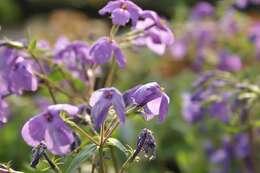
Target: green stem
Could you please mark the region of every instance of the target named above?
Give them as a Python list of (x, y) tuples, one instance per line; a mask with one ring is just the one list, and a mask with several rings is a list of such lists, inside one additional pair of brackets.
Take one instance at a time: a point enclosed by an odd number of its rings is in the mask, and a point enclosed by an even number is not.
[(62, 173), (62, 172), (58, 166), (58, 165), (53, 162), (53, 161), (49, 159), (48, 155), (45, 153), (43, 153), (43, 155), (46, 160), (55, 173)]
[(100, 163), (99, 164), (100, 168), (99, 172), (102, 173), (104, 173), (104, 167), (103, 152), (103, 146), (104, 132), (104, 124), (102, 124), (100, 132), (100, 137), (99, 152), (99, 159)]
[(114, 150), (111, 146), (110, 148), (111, 156), (114, 168), (115, 172), (115, 173), (119, 173), (117, 160), (115, 154)]
[(116, 62), (114, 57), (112, 58), (112, 62), (107, 78), (105, 84), (106, 87), (108, 87), (112, 86), (113, 81), (113, 77), (114, 77), (117, 66), (116, 68)]
[[(41, 63), (37, 58), (37, 57), (34, 56), (32, 52), (31, 55), (32, 57), (38, 65), (41, 71), (44, 76), (47, 76), (47, 74), (44, 68)], [(57, 104), (57, 99), (56, 99), (52, 89), (48, 82), (45, 82), (46, 85), (50, 95), (52, 99), (54, 104)]]
[(127, 167), (133, 160), (132, 156), (133, 158), (133, 152), (125, 162), (124, 162), (119, 171), (119, 173), (123, 173), (124, 171)]
[(94, 141), (96, 140), (92, 138), (91, 135), (90, 135), (75, 123), (72, 124), (74, 125), (70, 124), (70, 125), (76, 129), (76, 130), (80, 132), (89, 140), (93, 143), (97, 145), (98, 145), (100, 144), (96, 141)]

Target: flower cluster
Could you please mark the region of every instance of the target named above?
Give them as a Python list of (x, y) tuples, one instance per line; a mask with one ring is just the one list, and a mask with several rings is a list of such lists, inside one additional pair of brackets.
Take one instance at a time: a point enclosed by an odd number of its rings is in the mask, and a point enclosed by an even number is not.
[[(232, 160), (240, 160), (245, 159), (248, 164), (246, 165), (246, 169), (251, 170), (253, 163), (252, 158), (249, 157), (252, 151), (252, 137), (250, 137), (252, 131), (245, 132), (245, 128), (253, 126), (254, 120), (251, 119), (250, 110), (259, 98), (259, 87), (253, 84), (239, 80), (227, 72), (215, 71), (202, 75), (194, 84), (194, 90), (192, 94), (186, 93), (183, 96), (183, 118), (188, 122), (193, 124), (198, 122), (202, 128), (200, 133), (207, 133), (212, 130), (216, 134), (215, 139), (218, 133), (217, 130), (221, 131), (218, 137), (223, 141), (223, 146), (215, 150), (211, 143), (209, 146), (209, 140), (205, 145), (208, 156), (211, 163), (221, 165), (221, 170), (225, 172), (229, 172)], [(223, 124), (218, 128), (216, 128), (218, 124)], [(212, 127), (207, 127), (207, 124), (211, 124)]]
[[(174, 37), (172, 32), (167, 24), (156, 12), (142, 9), (129, 0), (117, 0), (109, 1), (98, 13), (102, 15), (110, 14), (112, 19), (113, 27), (112, 25), (110, 36), (104, 36), (91, 43), (81, 40), (71, 41), (63, 36), (58, 39), (53, 48), (46, 40), (28, 40), (20, 42), (5, 40), (0, 43), (0, 79), (1, 83), (0, 92), (0, 128), (8, 121), (10, 114), (7, 103), (9, 96), (16, 95), (20, 96), (29, 92), (36, 92), (42, 96), (45, 90), (48, 92), (54, 104), (49, 101), (40, 104), (42, 111), (28, 120), (23, 126), (21, 130), (21, 135), (25, 142), (33, 148), (33, 158), (31, 163), (31, 167), (36, 168), (39, 162), (44, 158), (49, 164), (51, 169), (59, 172), (59, 168), (53, 160), (48, 157), (48, 151), (54, 155), (64, 156), (75, 150), (81, 150), (81, 145), (86, 145), (86, 139), (102, 152), (103, 146), (108, 143), (114, 130), (116, 129), (119, 123), (124, 124), (128, 115), (134, 112), (140, 114), (147, 121), (153, 119), (156, 115), (160, 123), (164, 121), (168, 113), (170, 99), (167, 95), (162, 87), (157, 83), (153, 82), (136, 86), (128, 90), (121, 92), (113, 86), (113, 76), (117, 69), (116, 62), (122, 70), (127, 64), (127, 58), (121, 49), (130, 46), (146, 46), (159, 55), (165, 54), (166, 48), (171, 47), (174, 41)], [(138, 155), (142, 150), (147, 154), (151, 152), (154, 157), (156, 147), (155, 140), (150, 130), (144, 129), (138, 139), (135, 155)], [(131, 20), (131, 30), (125, 34), (117, 35), (118, 29), (127, 25)], [(107, 76), (102, 76), (105, 72), (104, 63), (106, 68), (111, 65)], [(56, 79), (54, 74), (62, 74), (62, 80)], [(104, 81), (104, 84), (98, 83), (98, 78)], [(84, 86), (81, 88), (77, 87), (79, 82)], [(67, 99), (62, 99), (61, 95), (65, 96)], [(102, 172), (102, 166), (100, 166), (100, 172)], [(83, 134), (87, 139), (82, 138)], [(93, 134), (88, 134), (89, 130)], [(42, 88), (46, 88), (43, 92)]]
[[(208, 70), (208, 67), (220, 70), (234, 72), (240, 71), (247, 66), (247, 62), (255, 61), (255, 59), (259, 59), (259, 24), (251, 18), (241, 13), (231, 4), (227, 7), (219, 7), (226, 9), (224, 13), (218, 16), (218, 9), (215, 9), (214, 6), (207, 2), (199, 2), (193, 9), (187, 22), (179, 24), (180, 28), (176, 28), (176, 32), (179, 32), (178, 36), (170, 49), (171, 54), (173, 59), (179, 61), (189, 61), (194, 71), (199, 72), (204, 70)], [(235, 44), (239, 41), (240, 44)]]

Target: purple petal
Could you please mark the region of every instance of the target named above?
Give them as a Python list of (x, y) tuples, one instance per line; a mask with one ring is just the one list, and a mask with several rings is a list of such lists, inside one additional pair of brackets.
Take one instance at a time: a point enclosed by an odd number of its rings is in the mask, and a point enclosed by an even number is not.
[(135, 93), (133, 93), (133, 98), (136, 103), (142, 106), (151, 101), (161, 96), (161, 90), (159, 85), (155, 82), (152, 82), (141, 86), (137, 89)]
[(107, 63), (112, 56), (112, 49), (113, 51), (112, 43), (107, 39), (109, 38), (104, 37), (100, 39), (90, 48), (90, 56), (93, 57), (98, 64), (103, 64)]
[(164, 93), (162, 96), (160, 107), (159, 112), (159, 122), (163, 122), (165, 120), (167, 113), (168, 115), (169, 108), (169, 104), (170, 100), (168, 96)]
[(112, 14), (112, 20), (113, 24), (117, 25), (124, 26), (128, 23), (130, 19), (130, 15), (128, 11), (120, 8), (115, 10), (114, 10)]
[(76, 115), (79, 111), (79, 108), (78, 107), (67, 104), (58, 104), (56, 105), (52, 105), (48, 107), (48, 111), (52, 114), (56, 114), (60, 112), (60, 111), (64, 111), (68, 113), (68, 114), (72, 116)]
[(44, 140), (44, 138), (45, 132), (47, 127), (45, 123), (44, 125), (45, 120), (41, 114), (32, 118), (28, 121), (25, 124), (22, 129), (21, 133), (23, 138), (27, 144), (33, 146), (37, 146), (40, 142)]
[(108, 2), (108, 4), (100, 10), (99, 11), (100, 16), (101, 15), (105, 15), (106, 13), (110, 13), (114, 10), (118, 8), (120, 8), (120, 6), (121, 2), (119, 1), (112, 1)]
[(104, 122), (107, 115), (110, 107), (111, 107), (111, 103), (109, 102), (103, 101), (101, 101), (97, 103), (91, 110), (91, 116), (94, 118), (95, 128), (100, 128), (103, 123)]
[(120, 68), (124, 68), (126, 64), (126, 59), (121, 50), (118, 46), (114, 44), (113, 48), (114, 50), (114, 54), (118, 64)]
[(70, 146), (73, 142), (74, 140), (72, 132), (67, 129), (66, 126), (64, 129), (64, 126), (55, 126), (57, 127), (48, 128), (45, 134), (45, 140), (47, 148), (54, 154), (57, 155), (63, 155), (67, 154), (70, 150)]
[(120, 122), (124, 123), (125, 121), (125, 104), (123, 98), (123, 97), (120, 92), (116, 89), (113, 90), (115, 91), (113, 96), (112, 103), (117, 114), (120, 120)]

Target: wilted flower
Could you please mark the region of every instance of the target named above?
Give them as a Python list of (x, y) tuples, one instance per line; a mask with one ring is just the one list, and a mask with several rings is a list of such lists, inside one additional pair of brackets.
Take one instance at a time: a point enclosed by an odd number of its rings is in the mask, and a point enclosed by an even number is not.
[(144, 111), (144, 117), (147, 121), (148, 120), (152, 119), (154, 116), (159, 115), (159, 122), (161, 122), (165, 120), (166, 116), (168, 113), (169, 104), (170, 100), (166, 93), (163, 90), (156, 82), (153, 82), (142, 85), (130, 94), (128, 95), (129, 99), (133, 101), (131, 102), (139, 107), (143, 107)]
[(192, 19), (201, 19), (207, 17), (212, 16), (214, 12), (214, 8), (210, 3), (206, 2), (199, 2), (199, 4), (198, 2), (194, 8), (193, 8), (191, 16)]
[(149, 159), (154, 159), (152, 158), (156, 157), (156, 144), (155, 139), (151, 130), (144, 128), (146, 129), (142, 129), (141, 133), (139, 135), (137, 140), (136, 149), (132, 157), (132, 160), (136, 159), (135, 158), (140, 152), (144, 151), (145, 155), (145, 157), (149, 157)]
[(67, 126), (60, 116), (61, 111), (67, 112), (66, 113), (71, 116), (75, 116), (78, 112), (78, 107), (66, 104), (60, 104), (56, 105), (49, 106), (47, 110), (33, 117), (28, 121), (25, 124), (22, 129), (22, 134), (23, 138), (27, 144), (34, 147), (38, 145), (42, 142), (46, 143), (47, 149), (56, 155), (64, 155), (70, 151), (70, 146), (74, 141), (72, 130)]
[(139, 46), (145, 46), (145, 45), (154, 52), (158, 54), (159, 55), (161, 55), (165, 53), (166, 48), (172, 45), (174, 41), (174, 37), (172, 32), (170, 28), (167, 25), (155, 12), (147, 10), (146, 10), (142, 12), (141, 16), (143, 19), (138, 21), (136, 26), (135, 29), (138, 30), (144, 30), (143, 34), (135, 40), (134, 41), (135, 44)]
[(100, 128), (103, 122), (104, 122), (110, 108), (113, 106), (113, 108), (116, 112), (118, 117), (119, 117), (120, 122), (123, 123), (125, 122), (125, 105), (122, 94), (115, 88), (104, 88), (98, 90), (93, 93), (90, 99), (90, 106), (92, 106), (91, 113), (92, 119), (93, 117), (94, 123), (96, 128)]
[(32, 168), (36, 168), (36, 167), (38, 164), (40, 160), (43, 156), (47, 147), (44, 143), (40, 143), (39, 145), (34, 148), (33, 149), (33, 153), (32, 160), (30, 165)]
[(135, 25), (139, 17), (140, 13), (143, 10), (135, 4), (129, 0), (116, 0), (114, 1), (107, 2), (109, 3), (99, 11), (99, 14), (104, 15), (108, 13), (111, 14), (113, 24), (115, 25), (119, 25), (123, 26), (127, 24), (130, 20), (130, 19), (132, 20), (132, 24)]
[(121, 50), (115, 41), (111, 40), (107, 37), (102, 37), (95, 43), (91, 46), (90, 51), (90, 56), (94, 58), (96, 63), (99, 64), (104, 64), (108, 62), (112, 57), (114, 55), (118, 64), (120, 68), (124, 68), (126, 63), (126, 60)]

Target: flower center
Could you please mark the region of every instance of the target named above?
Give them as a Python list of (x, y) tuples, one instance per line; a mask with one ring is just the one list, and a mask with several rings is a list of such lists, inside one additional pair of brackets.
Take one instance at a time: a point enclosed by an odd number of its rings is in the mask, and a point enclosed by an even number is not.
[(49, 114), (51, 113), (47, 113), (45, 114), (44, 115), (44, 116), (47, 122), (52, 122), (53, 120), (53, 115)]
[(113, 93), (109, 91), (108, 91), (104, 93), (104, 97), (107, 99), (111, 99), (113, 95)]
[(127, 10), (127, 5), (124, 3), (123, 2), (120, 6), (120, 9), (125, 10)]

